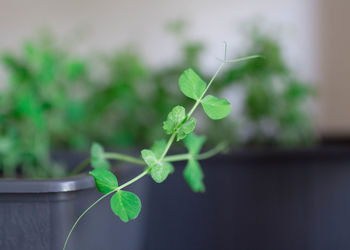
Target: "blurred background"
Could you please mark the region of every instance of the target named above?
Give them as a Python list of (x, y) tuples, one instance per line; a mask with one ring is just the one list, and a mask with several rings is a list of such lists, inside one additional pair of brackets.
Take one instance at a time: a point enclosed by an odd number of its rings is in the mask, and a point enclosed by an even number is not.
[[(227, 65), (211, 91), (230, 100), (233, 107), (229, 119), (212, 122), (204, 118), (200, 112), (195, 115), (201, 122), (197, 133), (207, 134), (209, 146), (226, 139), (234, 153), (228, 158), (221, 159), (223, 165), (238, 164), (237, 172), (207, 173), (218, 178), (232, 177), (223, 188), (232, 190), (233, 180), (241, 184), (246, 177), (255, 185), (243, 184), (248, 196), (237, 209), (235, 191), (227, 206), (227, 212), (237, 211), (242, 214), (250, 205), (261, 211), (279, 211), (280, 206), (256, 204), (254, 198), (271, 194), (266, 200), (287, 195), (283, 193), (285, 182), (303, 187), (297, 191), (288, 189), (288, 194), (298, 197), (304, 188), (319, 191), (281, 205), (284, 213), (276, 219), (271, 213), (261, 215), (267, 220), (251, 223), (255, 229), (249, 235), (259, 235), (254, 244), (244, 246), (248, 233), (234, 233), (235, 237), (213, 238), (207, 245), (214, 249), (216, 240), (221, 239), (220, 249), (331, 249), (338, 241), (340, 250), (350, 245), (345, 236), (341, 240), (339, 234), (348, 231), (347, 220), (339, 227), (336, 214), (349, 206), (350, 199), (335, 194), (350, 192), (345, 178), (343, 186), (332, 189), (339, 180), (334, 177), (329, 189), (324, 186), (329, 166), (304, 170), (291, 168), (282, 173), (278, 167), (288, 158), (299, 167), (306, 164), (302, 159), (310, 159), (312, 167), (318, 166), (319, 154), (330, 160), (332, 166), (349, 166), (348, 151), (329, 151), (322, 148), (329, 144), (343, 145), (348, 142), (350, 131), (350, 119), (347, 108), (350, 104), (350, 88), (348, 84), (350, 31), (348, 30), (350, 2), (345, 0), (324, 1), (320, 0), (270, 0), (162, 1), (158, 0), (140, 1), (85, 0), (65, 1), (35, 1), (0, 0), (0, 171), (5, 178), (22, 176), (34, 178), (62, 177), (67, 175), (64, 160), (52, 160), (52, 152), (87, 151), (94, 140), (109, 148), (129, 150), (149, 147), (154, 140), (164, 137), (161, 125), (170, 109), (176, 104), (191, 105), (191, 101), (183, 97), (178, 90), (177, 79), (186, 68), (192, 67), (207, 81), (215, 71), (224, 55), (224, 41), (228, 42), (228, 58), (260, 54), (265, 58)], [(318, 213), (320, 217), (332, 215), (326, 224), (301, 224), (307, 216), (300, 209), (312, 198), (314, 202), (307, 214), (312, 214), (313, 208), (330, 203), (319, 195), (320, 190), (333, 190), (329, 198), (339, 197), (339, 203)], [(266, 239), (282, 230), (273, 231), (267, 224), (272, 221), (282, 222), (289, 212), (292, 207), (301, 213), (287, 219), (297, 226), (286, 229), (287, 234), (280, 237), (285, 243), (268, 244)], [(198, 243), (203, 235), (210, 234), (210, 224), (205, 224), (196, 239), (173, 242), (167, 249), (209, 249)], [(170, 224), (180, 223), (178, 227), (166, 228), (155, 226), (168, 218), (150, 212), (150, 216), (157, 217), (153, 228), (148, 230), (156, 235), (184, 227), (176, 218)], [(194, 206), (205, 205), (208, 200), (196, 200), (184, 191), (183, 195), (172, 197), (171, 201), (183, 198)], [(161, 191), (153, 190), (155, 201), (178, 183), (171, 179)], [(167, 209), (184, 217), (188, 208), (169, 202)], [(147, 249), (163, 249), (149, 233), (146, 241)], [(191, 215), (194, 223), (218, 208), (210, 207), (200, 215)], [(244, 226), (248, 217), (231, 217), (227, 221)], [(326, 229), (334, 231), (327, 244), (320, 243), (323, 234), (330, 234)], [(298, 235), (300, 227), (309, 227), (308, 234)], [(264, 153), (268, 149), (280, 149), (283, 154), (275, 153)], [(233, 232), (231, 226), (218, 224), (228, 232)], [(350, 175), (347, 170), (336, 172), (344, 177)], [(272, 232), (270, 236), (258, 234), (265, 230)], [(252, 163), (241, 159), (253, 155)], [(208, 194), (209, 199), (219, 200), (218, 196)], [(245, 165), (251, 175), (242, 174)], [(322, 233), (315, 233), (314, 228), (323, 228)], [(209, 181), (208, 186), (216, 187), (217, 183)], [(261, 163), (266, 171), (255, 168)], [(270, 194), (278, 188), (281, 193)], [(294, 242), (293, 237), (304, 238)], [(157, 212), (157, 206), (149, 210)]]
[[(183, 70), (189, 67), (194, 68), (207, 80), (215, 70), (223, 53), (223, 41), (227, 41), (229, 57), (233, 58), (255, 54), (263, 54), (267, 60), (259, 59), (251, 62), (229, 65), (220, 77), (214, 91), (219, 95), (227, 97), (233, 105), (233, 111), (229, 120), (217, 123), (203, 122), (199, 130), (208, 133), (210, 141), (215, 142), (225, 138), (234, 146), (255, 145), (276, 145), (291, 146), (310, 145), (323, 136), (346, 135), (349, 122), (344, 107), (347, 101), (344, 81), (346, 64), (344, 59), (341, 63), (333, 61), (347, 58), (344, 50), (346, 34), (335, 28), (342, 15), (338, 12), (345, 9), (341, 2), (332, 4), (331, 8), (321, 1), (210, 1), (206, 2), (192, 1), (181, 2), (151, 1), (143, 2), (137, 1), (119, 2), (111, 1), (89, 2), (41, 1), (27, 3), (1, 0), (1, 34), (0, 49), (2, 57), (0, 81), (3, 88), (1, 100), (1, 125), (0, 151), (3, 155), (4, 170), (9, 175), (14, 175), (14, 166), (23, 165), (27, 175), (60, 175), (60, 168), (38, 169), (37, 165), (46, 165), (49, 160), (47, 156), (50, 149), (85, 149), (94, 141), (98, 141), (110, 147), (144, 147), (163, 136), (159, 126), (170, 108), (179, 103), (191, 103), (179, 95), (177, 88), (177, 79)], [(217, 134), (212, 126), (219, 126), (228, 132), (223, 135)], [(338, 30), (340, 34), (329, 34)]]

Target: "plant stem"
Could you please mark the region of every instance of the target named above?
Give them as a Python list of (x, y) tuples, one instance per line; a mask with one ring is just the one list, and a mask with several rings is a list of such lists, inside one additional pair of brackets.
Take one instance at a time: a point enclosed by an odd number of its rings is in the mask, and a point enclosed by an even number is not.
[(225, 143), (221, 143), (219, 144), (214, 148), (208, 151), (201, 154), (197, 155), (197, 157), (194, 157), (198, 160), (201, 160), (209, 158), (213, 156), (226, 149), (227, 148), (227, 144)]
[[(123, 154), (119, 153), (105, 153), (104, 155), (107, 159), (111, 159), (120, 160), (126, 162), (132, 163), (140, 165), (145, 165), (145, 162), (142, 160), (138, 158)], [(90, 164), (91, 160), (91, 158), (89, 157), (82, 162), (72, 171), (70, 175), (73, 176), (80, 173), (81, 172)]]
[(169, 162), (175, 162), (180, 161), (187, 160), (193, 157), (192, 156), (192, 155), (188, 153), (189, 154), (182, 154), (172, 155), (164, 157), (164, 161)]
[(131, 156), (123, 154), (117, 153), (105, 153), (104, 155), (107, 159), (111, 159), (120, 160), (126, 162), (132, 163), (140, 165), (145, 165), (145, 162), (142, 160), (136, 157)]
[(93, 207), (99, 202), (106, 197), (114, 192), (114, 190), (110, 192), (106, 194), (105, 194), (98, 199), (85, 210), (78, 218), (73, 225), (66, 239), (63, 249), (64, 250), (66, 249), (67, 244), (72, 232), (75, 228), (78, 223), (85, 214)]
[(174, 162), (188, 160), (192, 158), (199, 160), (201, 160), (209, 158), (215, 155), (220, 152), (226, 148), (226, 143), (220, 143), (214, 148), (208, 151), (198, 155), (194, 157), (190, 154), (181, 154), (164, 157), (164, 161), (169, 162)]
[(142, 173), (130, 180), (117, 188), (115, 191), (118, 191), (130, 185), (143, 177), (149, 173), (149, 168), (146, 168)]
[(162, 161), (166, 155), (174, 140), (176, 136), (177, 132), (174, 132), (169, 139), (167, 144), (159, 160), (160, 161)]
[(235, 59), (229, 60), (225, 60), (224, 63), (232, 63), (239, 62), (251, 59), (260, 58), (264, 58), (264, 56), (260, 55), (251, 55), (253, 56), (249, 56)]
[(88, 158), (83, 161), (72, 171), (70, 175), (73, 176), (80, 173), (82, 171), (90, 164), (90, 159), (91, 161), (90, 157)]
[(108, 193), (105, 194), (98, 199), (87, 208), (78, 218), (73, 225), (68, 235), (64, 244), (63, 250), (65, 250), (69, 239), (73, 231), (77, 225), (78, 223), (87, 212), (98, 203), (105, 198), (111, 194), (120, 190), (128, 186), (137, 181), (143, 177), (148, 174), (149, 170), (148, 168), (145, 170), (140, 174), (122, 185), (113, 190)]

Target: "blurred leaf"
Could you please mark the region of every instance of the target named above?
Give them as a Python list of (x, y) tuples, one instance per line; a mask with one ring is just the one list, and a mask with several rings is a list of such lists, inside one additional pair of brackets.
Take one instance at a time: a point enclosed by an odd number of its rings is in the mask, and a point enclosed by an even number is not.
[(93, 168), (98, 169), (110, 169), (110, 165), (108, 161), (105, 157), (104, 155), (104, 151), (103, 147), (99, 144), (95, 142), (95, 143), (92, 144), (91, 151), (91, 164)]
[(204, 176), (204, 175), (198, 161), (194, 160), (195, 159), (190, 159), (187, 164), (184, 170), (183, 174), (186, 181), (191, 188), (194, 192), (203, 192), (205, 191), (205, 187), (203, 182)]

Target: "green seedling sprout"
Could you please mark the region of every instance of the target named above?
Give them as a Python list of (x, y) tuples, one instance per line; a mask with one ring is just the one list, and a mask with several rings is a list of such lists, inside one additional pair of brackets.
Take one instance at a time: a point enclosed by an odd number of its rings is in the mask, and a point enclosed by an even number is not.
[[(243, 61), (260, 57), (256, 55), (230, 60), (226, 60), (226, 52), (227, 46), (224, 42), (224, 58), (217, 70), (210, 80), (208, 84), (200, 78), (200, 76), (191, 69), (185, 70), (179, 79), (179, 89), (185, 96), (195, 101), (194, 105), (187, 113), (183, 106), (175, 106), (168, 115), (166, 120), (163, 124), (163, 128), (165, 132), (169, 137), (168, 141), (155, 141), (153, 145), (150, 149), (143, 149), (139, 158), (117, 153), (105, 152), (102, 146), (95, 142), (91, 148), (91, 157), (78, 166), (74, 173), (78, 173), (90, 163), (94, 169), (90, 173), (93, 177), (95, 181), (96, 187), (103, 195), (86, 209), (77, 219), (70, 230), (62, 249), (65, 250), (69, 239), (74, 229), (83, 216), (98, 203), (105, 198), (111, 195), (110, 204), (112, 210), (124, 223), (134, 219), (139, 215), (141, 208), (141, 202), (138, 196), (131, 192), (122, 190), (145, 176), (150, 175), (155, 182), (160, 183), (164, 181), (174, 170), (172, 162), (181, 161), (187, 161), (183, 174), (186, 181), (190, 187), (195, 192), (205, 192), (205, 187), (203, 181), (204, 175), (198, 161), (212, 156), (225, 149), (226, 145), (222, 142), (214, 148), (204, 153), (200, 153), (201, 148), (205, 141), (206, 137), (195, 135), (193, 132), (196, 126), (196, 120), (192, 115), (200, 104), (205, 112), (210, 119), (217, 120), (224, 118), (229, 115), (231, 109), (231, 105), (226, 99), (207, 94), (208, 91), (215, 79), (225, 64)], [(138, 175), (124, 184), (119, 185), (116, 177), (110, 170), (109, 160), (117, 160), (145, 166), (144, 170)], [(187, 154), (167, 155), (173, 143), (183, 140), (188, 152)]]

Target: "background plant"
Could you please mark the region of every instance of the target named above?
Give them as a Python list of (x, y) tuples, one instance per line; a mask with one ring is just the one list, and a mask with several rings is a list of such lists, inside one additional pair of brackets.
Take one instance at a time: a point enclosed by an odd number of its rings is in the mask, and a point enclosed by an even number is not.
[[(94, 141), (98, 141), (109, 148), (136, 148), (152, 143), (155, 138), (164, 138), (157, 125), (163, 121), (163, 114), (180, 102), (186, 109), (192, 105), (189, 99), (177, 93), (177, 78), (187, 68), (191, 68), (207, 79), (200, 62), (206, 46), (203, 42), (187, 39), (185, 25), (182, 21), (168, 24), (168, 29), (179, 43), (181, 48), (178, 59), (156, 69), (150, 66), (135, 48), (125, 48), (97, 57), (84, 57), (75, 55), (70, 50), (56, 42), (53, 36), (44, 35), (35, 40), (24, 43), (19, 53), (7, 52), (2, 54), (2, 63), (7, 79), (0, 95), (0, 168), (5, 176), (15, 176), (16, 168), (20, 167), (19, 174), (29, 177), (65, 176), (62, 166), (51, 160), (50, 154), (51, 150), (81, 150), (87, 148)], [(223, 96), (232, 91), (232, 86), (242, 89), (242, 110), (237, 114), (231, 114), (229, 118), (215, 122), (206, 120), (199, 113), (196, 118), (205, 120), (197, 130), (207, 135), (209, 144), (214, 144), (224, 139), (230, 142), (231, 146), (298, 146), (309, 145), (314, 142), (314, 134), (308, 104), (314, 92), (311, 86), (298, 79), (285, 62), (278, 40), (253, 28), (247, 36), (248, 45), (242, 56), (253, 54), (263, 55), (265, 59), (258, 59), (229, 65), (217, 79), (218, 84), (214, 85), (211, 91), (217, 96)], [(225, 135), (216, 134), (218, 129), (226, 131)], [(97, 78), (95, 75), (96, 68), (102, 69)]]
[(290, 69), (283, 57), (283, 53), (278, 41), (273, 37), (263, 33), (255, 27), (249, 32), (248, 46), (243, 55), (250, 54), (259, 54), (265, 57), (252, 61), (246, 61), (236, 65), (233, 65), (225, 72), (220, 80), (222, 85), (239, 84), (244, 90), (243, 109), (239, 117), (234, 118), (240, 121), (237, 131), (241, 134), (246, 133), (245, 137), (238, 140), (239, 144), (260, 145), (298, 146), (303, 145), (309, 145), (314, 142), (315, 137), (310, 108), (310, 101), (314, 93), (313, 86), (298, 79)]
[(63, 175), (62, 169), (50, 160), (50, 149), (54, 147), (77, 147), (86, 140), (86, 136), (82, 132), (81, 119), (86, 113), (85, 99), (90, 90), (86, 62), (79, 57), (71, 56), (69, 52), (58, 47), (50, 35), (43, 35), (36, 41), (29, 41), (24, 43), (19, 54), (8, 52), (2, 55), (2, 63), (7, 74), (7, 80), (0, 94), (0, 166), (5, 176), (15, 176), (17, 167), (21, 167), (21, 174), (25, 176), (36, 177), (59, 176)]

